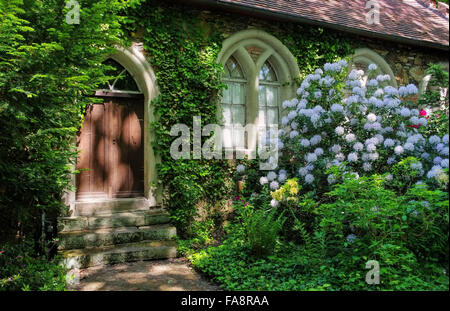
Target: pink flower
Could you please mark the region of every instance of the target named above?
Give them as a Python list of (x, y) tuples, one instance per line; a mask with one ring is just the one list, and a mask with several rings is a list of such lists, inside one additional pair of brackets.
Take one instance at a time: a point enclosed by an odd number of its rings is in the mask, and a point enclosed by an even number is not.
[(420, 116), (427, 116), (427, 112), (426, 111), (422, 109), (421, 111), (420, 109)]

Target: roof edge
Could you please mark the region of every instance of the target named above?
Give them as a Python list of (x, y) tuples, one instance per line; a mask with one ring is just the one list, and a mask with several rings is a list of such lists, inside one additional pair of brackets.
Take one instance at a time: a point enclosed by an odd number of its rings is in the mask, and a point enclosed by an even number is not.
[[(316, 26), (320, 26), (336, 30), (363, 36), (387, 40), (395, 42), (440, 50), (449, 51), (449, 45), (444, 45), (437, 43), (398, 36), (369, 31), (331, 23), (307, 18), (293, 14), (284, 14), (270, 11), (266, 9), (257, 8), (253, 6), (238, 4), (221, 2), (220, 0), (190, 0), (191, 3), (207, 6), (208, 7), (224, 9), (230, 11), (237, 11), (254, 15), (258, 15), (263, 17), (272, 18), (283, 21), (287, 21), (303, 23)], [(179, 2), (179, 0), (173, 0)]]

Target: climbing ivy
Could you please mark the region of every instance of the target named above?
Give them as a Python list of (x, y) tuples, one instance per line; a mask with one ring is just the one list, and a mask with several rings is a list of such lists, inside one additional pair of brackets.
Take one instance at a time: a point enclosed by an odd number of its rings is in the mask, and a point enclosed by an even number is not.
[[(128, 10), (126, 27), (133, 39), (144, 43), (145, 52), (156, 74), (160, 94), (152, 103), (157, 121), (151, 124), (156, 136), (154, 146), (155, 152), (161, 156), (161, 163), (157, 166), (160, 182), (159, 186), (164, 188), (164, 204), (168, 207), (182, 237), (188, 237), (194, 235), (192, 223), (198, 211), (198, 202), (204, 202), (209, 207), (222, 204), (229, 196), (233, 188), (232, 178), (233, 162), (216, 160), (173, 160), (170, 155), (170, 146), (175, 138), (169, 135), (172, 126), (180, 122), (187, 125), (192, 129), (193, 116), (201, 116), (203, 124), (216, 123), (217, 101), (221, 91), (225, 86), (221, 81), (222, 65), (216, 63), (224, 37), (224, 13), (214, 13), (214, 19), (205, 20), (199, 12), (190, 6), (169, 4), (158, 1), (141, 1)], [(283, 24), (273, 31), (278, 31), (277, 35), (296, 57), (302, 74), (310, 73), (313, 68), (351, 53), (350, 44), (335, 33), (327, 33), (322, 28), (307, 27), (291, 24)]]

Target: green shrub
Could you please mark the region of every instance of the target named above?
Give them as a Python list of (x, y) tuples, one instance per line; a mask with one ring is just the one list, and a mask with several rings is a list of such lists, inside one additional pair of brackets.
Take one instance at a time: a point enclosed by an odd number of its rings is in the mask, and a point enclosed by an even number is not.
[(28, 242), (20, 245), (10, 245), (8, 244), (0, 245), (0, 291), (52, 291), (61, 291), (66, 289), (66, 271), (64, 267), (58, 264), (58, 258), (49, 261), (45, 256), (35, 256), (33, 250)]
[(251, 253), (258, 258), (266, 257), (272, 254), (275, 248), (281, 230), (284, 222), (284, 220), (281, 215), (276, 218), (275, 214), (276, 210), (274, 209), (270, 211), (258, 210), (251, 214), (246, 223), (247, 240)]

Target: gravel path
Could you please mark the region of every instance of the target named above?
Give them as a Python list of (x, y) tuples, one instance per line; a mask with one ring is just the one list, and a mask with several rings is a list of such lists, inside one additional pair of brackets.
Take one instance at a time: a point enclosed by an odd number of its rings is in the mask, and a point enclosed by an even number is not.
[(178, 258), (174, 259), (146, 261), (104, 266), (99, 266), (79, 270), (79, 281), (69, 287), (70, 289), (78, 291), (200, 291), (211, 291), (220, 290), (220, 288), (210, 283), (190, 267), (188, 261), (184, 258)]

